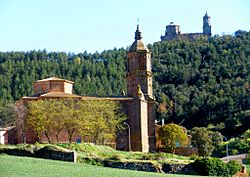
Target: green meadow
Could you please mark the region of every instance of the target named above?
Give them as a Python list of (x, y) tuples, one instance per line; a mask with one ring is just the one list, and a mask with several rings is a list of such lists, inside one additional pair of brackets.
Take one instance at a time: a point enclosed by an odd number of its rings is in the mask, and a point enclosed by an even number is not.
[(3, 177), (61, 177), (65, 176), (70, 177), (164, 177), (162, 176), (169, 177), (192, 177), (188, 175), (182, 175), (164, 174), (149, 172), (145, 172), (129, 170), (117, 169), (98, 166), (90, 165), (79, 163), (64, 162), (60, 161), (40, 159), (34, 158), (3, 155), (0, 155), (0, 176)]

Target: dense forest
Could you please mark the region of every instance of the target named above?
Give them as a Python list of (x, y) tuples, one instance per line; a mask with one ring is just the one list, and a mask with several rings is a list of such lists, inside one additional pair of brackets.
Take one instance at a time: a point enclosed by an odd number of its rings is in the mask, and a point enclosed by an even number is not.
[[(230, 135), (243, 132), (250, 127), (250, 32), (238, 31), (233, 35), (215, 36), (209, 39), (198, 39), (194, 41), (183, 40), (175, 41), (158, 42), (147, 45), (152, 54), (152, 69), (154, 77), (154, 93), (156, 100), (156, 106), (157, 118), (159, 121), (172, 122), (191, 128), (195, 126), (203, 126), (212, 128), (220, 131), (225, 134)], [(127, 50), (122, 48), (118, 49), (114, 49), (92, 54), (85, 52), (79, 54), (60, 52), (48, 52), (45, 50), (21, 52), (0, 52), (0, 104), (2, 108), (8, 102), (13, 102), (24, 96), (33, 95), (32, 83), (38, 80), (53, 76), (63, 78), (74, 81), (74, 93), (80, 95), (93, 95), (98, 96), (121, 95), (126, 89), (125, 77), (126, 69), (126, 56)]]

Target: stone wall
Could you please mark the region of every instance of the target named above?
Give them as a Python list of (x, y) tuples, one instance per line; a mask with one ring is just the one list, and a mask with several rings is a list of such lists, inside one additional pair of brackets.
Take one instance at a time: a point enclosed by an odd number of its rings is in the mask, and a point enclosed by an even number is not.
[(22, 149), (14, 148), (4, 148), (0, 149), (0, 155), (1, 153), (5, 154), (19, 156), (33, 157), (40, 158), (56, 160), (67, 161), (72, 162), (76, 162), (76, 152), (72, 151), (64, 150), (63, 151), (54, 149), (50, 147), (45, 147), (35, 150)]
[(160, 172), (160, 171), (155, 165), (150, 162), (122, 162), (108, 161), (104, 161), (104, 166), (107, 167), (123, 169), (135, 170), (139, 171), (156, 172)]
[(151, 162), (126, 162), (108, 161), (109, 160), (105, 161), (104, 160), (103, 165), (106, 167), (117, 168), (121, 169), (125, 169), (141, 171), (154, 172), (162, 173), (179, 174), (186, 174), (193, 175), (197, 173), (193, 170), (192, 165), (186, 164), (166, 164), (168, 163), (158, 164), (156, 165)]
[(35, 156), (35, 157), (48, 159), (57, 160), (73, 162), (76, 162), (76, 153), (73, 151), (66, 151), (68, 152), (62, 151), (54, 150), (48, 147), (44, 147), (34, 152)]
[(190, 164), (170, 164), (164, 163), (162, 166), (162, 171), (166, 173), (175, 174), (188, 174), (186, 175), (195, 174), (197, 173), (195, 172)]

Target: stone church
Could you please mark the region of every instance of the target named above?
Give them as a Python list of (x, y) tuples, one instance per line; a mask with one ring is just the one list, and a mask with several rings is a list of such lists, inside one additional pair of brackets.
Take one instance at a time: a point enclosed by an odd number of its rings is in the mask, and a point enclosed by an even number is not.
[(180, 29), (180, 25), (174, 24), (174, 22), (170, 22), (170, 24), (166, 26), (165, 35), (160, 37), (161, 39), (161, 41), (181, 39), (185, 39), (194, 40), (198, 38), (203, 37), (210, 38), (212, 34), (211, 31), (211, 18), (212, 17), (208, 16), (207, 11), (203, 18), (203, 32), (201, 33), (181, 33)]
[[(156, 150), (155, 125), (155, 121), (154, 104), (152, 83), (151, 60), (151, 56), (150, 52), (142, 40), (142, 35), (137, 24), (134, 41), (127, 54), (127, 71), (126, 75), (127, 89), (127, 95), (114, 97), (94, 97), (74, 95), (73, 92), (73, 86), (74, 82), (60, 78), (52, 77), (37, 81), (33, 84), (34, 90), (34, 95), (22, 97), (16, 104), (20, 114), (22, 114), (22, 110), (29, 101), (41, 99), (59, 99), (72, 97), (81, 100), (111, 100), (120, 102), (127, 116), (126, 124), (128, 128), (118, 134), (116, 140), (116, 149), (121, 150), (127, 150), (147, 152), (151, 152)], [(9, 136), (9, 143), (14, 143), (14, 144), (26, 142), (27, 143), (35, 143), (37, 140), (32, 130), (26, 128), (24, 132), (20, 128), (16, 128), (15, 131), (10, 131)], [(67, 142), (67, 138), (65, 133), (61, 133), (58, 139), (62, 142)], [(18, 127), (25, 127), (22, 125)]]

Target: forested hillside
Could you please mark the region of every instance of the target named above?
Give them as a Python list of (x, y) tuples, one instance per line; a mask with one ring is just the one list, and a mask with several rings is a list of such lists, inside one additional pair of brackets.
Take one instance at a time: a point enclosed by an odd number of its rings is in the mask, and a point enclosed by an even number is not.
[[(156, 43), (148, 46), (152, 54), (154, 81), (154, 92), (157, 103), (156, 106), (158, 120), (165, 119), (165, 122), (172, 122), (183, 125), (189, 128), (196, 126), (208, 126), (215, 125), (215, 128), (223, 128), (225, 125), (224, 133), (231, 134), (240, 133), (250, 127), (250, 32), (237, 31), (234, 36), (229, 35), (223, 36), (214, 36), (209, 41), (202, 39), (191, 42), (186, 40), (165, 42)], [(81, 95), (96, 95), (100, 96), (115, 95), (121, 95), (122, 91), (126, 89), (125, 79), (126, 67), (126, 49), (114, 49), (98, 53), (90, 54), (86, 52), (78, 54), (59, 52), (36, 51), (22, 52), (0, 52), (0, 101), (3, 106), (7, 102), (13, 102), (23, 96), (32, 95), (32, 83), (37, 80), (53, 76), (63, 78), (74, 81), (74, 93)]]

